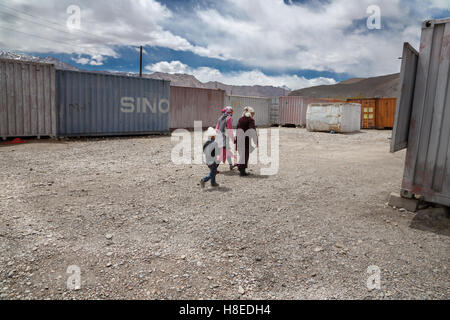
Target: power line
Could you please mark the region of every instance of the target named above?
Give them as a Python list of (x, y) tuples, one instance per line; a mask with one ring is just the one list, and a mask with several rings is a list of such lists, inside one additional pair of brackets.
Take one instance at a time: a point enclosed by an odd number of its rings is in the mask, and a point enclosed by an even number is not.
[(65, 30), (57, 29), (51, 26), (49, 26), (39, 22), (25, 19), (24, 18), (14, 14), (2, 11), (0, 11), (0, 13), (6, 14), (17, 17), (17, 18), (25, 20), (25, 21), (33, 23), (38, 24), (47, 28), (50, 28), (59, 32), (63, 32), (72, 36), (73, 34)]
[[(30, 13), (21, 11), (3, 4), (0, 4), (0, 6), (12, 11), (34, 18), (50, 23), (57, 26), (58, 28), (52, 26), (45, 23), (24, 18), (24, 17), (8, 12), (0, 11), (0, 13), (7, 14), (16, 17), (25, 21), (40, 25), (46, 28), (49, 28), (59, 32), (63, 32), (72, 36), (75, 34), (59, 28), (63, 26), (59, 23), (38, 16)], [(73, 47), (74, 44), (61, 40), (56, 40), (25, 32), (18, 30), (0, 26), (0, 28), (11, 31), (27, 35), (33, 37), (53, 42), (60, 44), (65, 43)], [(117, 42), (117, 39), (108, 38), (101, 36), (88, 32), (81, 30), (75, 30), (81, 32), (94, 37), (96, 42), (100, 40), (112, 42)], [(98, 54), (98, 52), (93, 53), (92, 49), (85, 49), (90, 55)], [(66, 28), (65, 24), (63, 28)]]
[(61, 24), (57, 22), (52, 21), (38, 16), (31, 14), (30, 13), (21, 11), (11, 7), (7, 6), (3, 4), (0, 4), (0, 6), (4, 7), (6, 8), (17, 12), (23, 14), (36, 18), (47, 21), (47, 22), (60, 26)]
[[(10, 31), (27, 35), (32, 37), (39, 38), (45, 40), (54, 42), (60, 44), (64, 44), (69, 45), (73, 48), (74, 44), (61, 40), (57, 40), (51, 39), (37, 35), (29, 33), (15, 29), (7, 28), (9, 27), (0, 26), (1, 29), (4, 29)], [(99, 53), (97, 52), (94, 53), (91, 49), (85, 48), (83, 49), (87, 51), (92, 55), (96, 55)]]
[[(52, 21), (45, 18), (40, 17), (30, 13), (21, 11), (3, 4), (0, 4), (0, 6), (19, 13), (25, 15), (39, 19), (55, 25), (59, 27), (62, 27), (63, 25), (57, 22)], [(82, 30), (76, 30), (78, 31), (94, 37), (95, 37), (97, 41), (100, 37), (103, 41), (104, 40), (110, 41), (114, 39), (110, 38), (109, 38), (92, 33)], [(27, 20), (22, 17), (15, 15), (17, 17), (25, 20), (31, 22), (40, 24), (38, 22)], [(72, 33), (68, 32), (65, 30), (56, 30), (59, 31), (65, 32), (71, 35), (73, 35)], [(46, 27), (54, 29), (52, 26), (41, 24), (42, 25)], [(6, 13), (12, 15), (11, 13), (5, 12), (2, 13)], [(64, 27), (65, 29), (65, 24)]]

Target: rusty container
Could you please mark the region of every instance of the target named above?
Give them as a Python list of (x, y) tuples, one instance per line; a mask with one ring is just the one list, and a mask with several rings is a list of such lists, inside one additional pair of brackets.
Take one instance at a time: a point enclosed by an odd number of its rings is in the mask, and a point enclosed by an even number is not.
[(194, 127), (194, 121), (202, 121), (202, 128), (215, 127), (218, 119), (225, 104), (225, 90), (196, 88), (187, 87), (171, 86), (170, 95), (171, 104), (170, 113), (170, 129), (189, 129)]
[(376, 126), (376, 111), (377, 99), (373, 98), (366, 98), (362, 99), (349, 99), (346, 101), (353, 103), (357, 103), (361, 105), (361, 129), (374, 129)]
[(392, 129), (394, 125), (396, 106), (396, 98), (381, 98), (376, 100), (376, 106), (375, 125), (377, 129)]

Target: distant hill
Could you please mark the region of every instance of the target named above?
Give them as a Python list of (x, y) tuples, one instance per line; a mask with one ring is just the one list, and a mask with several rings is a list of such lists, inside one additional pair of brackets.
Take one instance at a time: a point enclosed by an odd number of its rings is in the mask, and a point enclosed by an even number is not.
[(71, 65), (63, 62), (57, 59), (52, 57), (48, 57), (42, 58), (34, 56), (13, 53), (5, 51), (0, 51), (0, 58), (5, 59), (28, 61), (29, 61), (54, 64), (55, 68), (61, 70), (70, 70), (75, 71), (80, 70), (74, 66)]
[[(158, 72), (151, 74), (143, 74), (143, 77), (153, 79), (170, 80), (172, 86), (180, 86), (201, 88), (214, 89), (220, 89), (225, 90), (228, 94), (261, 97), (277, 97), (287, 95), (290, 91), (289, 89), (281, 87), (265, 86), (237, 86), (229, 85), (218, 82), (210, 82), (204, 83), (200, 81), (192, 75), (184, 74), (172, 74)], [(54, 64), (56, 69), (62, 70), (83, 71), (72, 65), (63, 62), (55, 58), (51, 57), (42, 58), (28, 55), (12, 53), (11, 52), (1, 51), (0, 54), (0, 58), (47, 63)], [(114, 72), (102, 71), (89, 71), (92, 72), (107, 74), (116, 74), (136, 77), (139, 74), (133, 73)]]
[(400, 74), (394, 74), (369, 78), (357, 78), (349, 79), (333, 85), (326, 85), (311, 87), (293, 91), (288, 95), (293, 96), (308, 96), (318, 98), (335, 98), (339, 99), (348, 98), (378, 98), (397, 97)]
[(184, 74), (172, 74), (157, 72), (156, 73), (143, 75), (147, 78), (169, 80), (173, 86), (182, 86), (202, 88), (213, 89), (220, 89), (225, 90), (228, 94), (259, 97), (277, 97), (287, 95), (291, 90), (282, 87), (264, 86), (255, 85), (253, 86), (237, 86), (224, 84), (220, 82), (210, 82), (204, 83), (200, 81), (192, 75)]

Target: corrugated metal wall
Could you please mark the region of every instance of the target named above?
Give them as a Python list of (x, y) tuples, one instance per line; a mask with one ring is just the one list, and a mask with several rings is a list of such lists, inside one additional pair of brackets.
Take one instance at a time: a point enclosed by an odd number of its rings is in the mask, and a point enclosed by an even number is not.
[[(419, 57), (417, 67), (414, 95), (410, 123), (407, 154), (406, 155), (404, 177), (402, 187), (402, 194), (406, 196), (411, 194), (422, 195), (426, 201), (433, 202), (450, 206), (450, 85), (449, 81), (450, 61), (450, 18), (441, 20), (427, 21), (423, 23)], [(409, 106), (401, 104), (406, 108)]]
[(396, 104), (397, 98), (381, 98), (377, 100), (376, 111), (375, 119), (376, 117), (375, 125), (377, 129), (393, 128), (395, 118)]
[(288, 96), (284, 97), (280, 97), (279, 106), (280, 104), (280, 124), (283, 125), (290, 124), (304, 126), (306, 125), (306, 107), (304, 107), (304, 103), (305, 97), (295, 96)]
[(204, 127), (215, 127), (218, 119), (225, 104), (225, 90), (195, 88), (172, 86), (171, 89), (171, 94), (170, 129), (190, 128), (194, 128), (194, 121), (202, 121)]
[(307, 112), (307, 125), (306, 127), (308, 131), (327, 132), (334, 131), (340, 133), (348, 133), (355, 132), (360, 130), (360, 118), (361, 108), (360, 104), (346, 103), (314, 103), (308, 105)]
[(280, 98), (272, 98), (271, 103), (269, 114), (270, 120), (270, 124), (273, 125), (279, 125), (280, 123)]
[(357, 103), (361, 104), (361, 128), (366, 129), (372, 129), (376, 128), (378, 129), (393, 128), (395, 118), (396, 104), (396, 98), (364, 98), (360, 99), (348, 99), (347, 102)]
[(234, 96), (228, 96), (227, 94), (225, 104), (228, 106), (232, 106), (234, 110), (233, 122), (233, 126), (236, 127), (240, 118), (241, 118), (243, 114), (243, 110), (246, 106), (250, 106), (255, 110), (255, 114), (254, 118), (256, 126), (270, 126), (270, 116), (269, 118), (270, 107), (272, 102), (272, 98), (258, 97)]
[(58, 135), (63, 136), (125, 135), (134, 134), (165, 133), (169, 131), (170, 87), (170, 81), (101, 74), (85, 72), (63, 71), (57, 70), (56, 75), (57, 91)]
[(47, 64), (2, 59), (0, 62), (0, 136), (4, 139), (8, 137), (25, 137), (56, 136), (55, 88), (55, 69), (53, 65)]
[(417, 65), (419, 54), (409, 43), (404, 43), (403, 48), (402, 60), (400, 78), (398, 86), (399, 90), (396, 108), (395, 120), (392, 135), (390, 152), (395, 152), (403, 149), (407, 147), (409, 134), (410, 122), (416, 77)]
[(340, 100), (315, 98), (300, 96), (285, 96), (280, 98), (280, 124), (283, 125), (290, 124), (306, 127), (306, 118), (307, 106), (312, 103), (342, 102), (344, 102)]

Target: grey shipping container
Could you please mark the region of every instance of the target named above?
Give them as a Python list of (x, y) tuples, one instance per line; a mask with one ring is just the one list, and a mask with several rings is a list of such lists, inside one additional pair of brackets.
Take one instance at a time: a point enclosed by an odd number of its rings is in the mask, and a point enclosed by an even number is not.
[(272, 98), (270, 107), (269, 112), (270, 124), (273, 125), (279, 125), (280, 123), (280, 108), (279, 101), (280, 103), (280, 98)]
[(52, 136), (56, 136), (55, 86), (55, 69), (53, 65), (47, 64), (14, 60), (0, 59), (0, 135), (4, 140), (8, 137), (31, 137)]
[(170, 93), (170, 81), (158, 80), (96, 73), (58, 70), (56, 75), (58, 124), (57, 135), (62, 136), (89, 136), (169, 133)]
[(422, 32), (419, 54), (407, 44), (404, 47), (403, 60), (401, 73), (400, 94), (397, 100), (397, 108), (391, 147), (391, 151), (396, 151), (407, 147), (404, 174), (401, 193), (403, 197), (410, 198), (416, 196), (422, 196), (425, 201), (450, 206), (450, 85), (449, 81), (450, 43), (450, 18), (445, 19), (425, 21), (422, 26)]
[(226, 96), (226, 106), (232, 106), (234, 110), (233, 122), (233, 126), (236, 127), (240, 118), (241, 118), (243, 114), (244, 108), (248, 106), (253, 108), (255, 111), (255, 115), (254, 117), (256, 126), (262, 126), (262, 127), (270, 125), (270, 119), (269, 115), (271, 103), (272, 99), (265, 97), (257, 97), (235, 96)]

